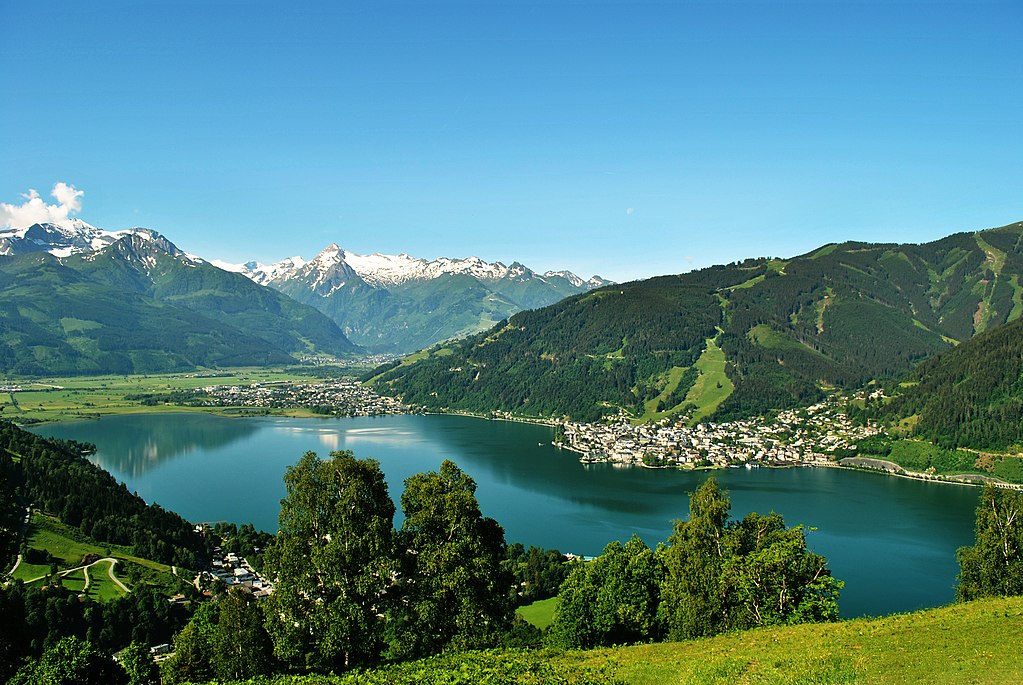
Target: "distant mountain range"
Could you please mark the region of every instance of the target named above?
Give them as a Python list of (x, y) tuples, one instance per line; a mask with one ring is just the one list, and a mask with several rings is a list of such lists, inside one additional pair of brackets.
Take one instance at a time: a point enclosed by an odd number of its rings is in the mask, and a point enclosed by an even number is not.
[(805, 255), (784, 260), (753, 259), (684, 274), (601, 288), (542, 309), (520, 313), (498, 327), (405, 364), (381, 367), (372, 378), (377, 388), (424, 406), (591, 419), (621, 411), (646, 418), (690, 411), (721, 418), (749, 415), (814, 402), (829, 385), (853, 389), (875, 378), (892, 378), (907, 373), (918, 361), (1023, 315), (1023, 222), (997, 229), (955, 235), (922, 245), (850, 243), (826, 245)]
[(54, 225), (35, 225), (19, 233), (8, 230), (0, 235), (0, 248), (9, 255), (0, 259), (0, 372), (33, 375), (54, 375), (88, 373), (140, 373), (206, 367), (287, 363), (300, 353), (346, 356), (358, 350), (332, 321), (316, 310), (180, 250), (159, 233), (143, 228), (109, 234), (84, 224), (71, 231)]
[(64, 225), (42, 224), (0, 232), (0, 372), (47, 374), (107, 372), (148, 372), (202, 366), (283, 363), (301, 354), (348, 355), (369, 352), (407, 353), (449, 338), (471, 334), (526, 308), (539, 307), (608, 282), (595, 277), (586, 282), (567, 271), (539, 275), (519, 264), (487, 263), (477, 258), (424, 260), (402, 255), (354, 255), (332, 245), (311, 261), (294, 258), (269, 266), (210, 262), (182, 251), (160, 234), (144, 227), (109, 232), (76, 219)]
[(586, 281), (568, 271), (537, 273), (517, 262), (507, 266), (499, 262), (489, 263), (478, 258), (426, 260), (405, 255), (357, 255), (332, 244), (309, 262), (297, 256), (268, 266), (251, 262), (241, 265), (213, 262), (222, 268), (244, 274), (257, 283), (276, 289), (301, 302), (315, 307), (335, 321), (352, 341), (374, 352), (405, 354), (451, 338), (462, 337), (485, 329), (519, 311), (541, 307), (610, 283), (596, 275)]

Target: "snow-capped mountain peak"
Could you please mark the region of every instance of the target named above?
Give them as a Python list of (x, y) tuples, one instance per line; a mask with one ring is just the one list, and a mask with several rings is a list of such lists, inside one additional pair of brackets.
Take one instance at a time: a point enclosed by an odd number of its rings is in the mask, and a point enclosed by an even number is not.
[(569, 271), (547, 271), (542, 275), (546, 278), (558, 277), (567, 280), (572, 285), (576, 287), (583, 287), (588, 282)]
[(409, 283), (433, 280), (446, 274), (471, 276), (483, 282), (491, 282), (503, 279), (521, 280), (559, 276), (578, 288), (590, 288), (604, 286), (609, 282), (596, 276), (587, 281), (568, 271), (552, 271), (540, 276), (521, 263), (513, 262), (509, 267), (499, 261), (490, 263), (477, 256), (470, 256), (462, 259), (445, 257), (429, 260), (402, 253), (392, 255), (377, 253), (362, 255), (345, 250), (332, 242), (312, 260), (306, 261), (299, 257), (294, 257), (269, 265), (251, 263), (238, 265), (217, 261), (213, 264), (226, 269), (243, 273), (256, 282), (265, 285), (274, 284), (279, 285), (290, 281), (303, 280), (315, 291), (328, 277), (329, 272), (350, 270), (364, 282), (374, 287), (387, 289)]
[(36, 252), (47, 252), (59, 258), (65, 258), (77, 254), (88, 255), (100, 252), (126, 238), (155, 243), (158, 249), (189, 262), (198, 263), (203, 260), (180, 250), (159, 233), (151, 229), (137, 227), (116, 231), (102, 230), (79, 219), (71, 219), (67, 222), (59, 224), (53, 223), (34, 224), (26, 228), (0, 230), (0, 255), (12, 255)]

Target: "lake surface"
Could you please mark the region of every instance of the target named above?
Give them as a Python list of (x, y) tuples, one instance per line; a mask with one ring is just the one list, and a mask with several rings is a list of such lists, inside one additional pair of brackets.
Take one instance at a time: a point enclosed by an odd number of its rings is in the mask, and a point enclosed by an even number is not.
[[(675, 519), (687, 516), (688, 496), (709, 474), (581, 464), (573, 453), (552, 448), (550, 427), (452, 416), (394, 416), (341, 419), (227, 418), (198, 414), (149, 414), (108, 417), (98, 420), (45, 425), (34, 429), (37, 434), (94, 443), (99, 448), (93, 459), (145, 499), (175, 511), (192, 521), (227, 520), (276, 531), (285, 470), (307, 451), (352, 450), (357, 457), (380, 460), (393, 499), (399, 500), (404, 480), (413, 474), (437, 469), (444, 458), (451, 459), (476, 480), (482, 511), (502, 523), (507, 539), (584, 555), (598, 555), (606, 542), (639, 534), (650, 546), (667, 539)], [(815, 529), (807, 534), (810, 547), (827, 558), (834, 575), (847, 583), (841, 598), (842, 616), (876, 615), (945, 604), (954, 598), (957, 547), (973, 543), (973, 517), (980, 490), (836, 469), (765, 469), (713, 471), (731, 495), (733, 518), (752, 511), (781, 513), (788, 525), (800, 524)]]

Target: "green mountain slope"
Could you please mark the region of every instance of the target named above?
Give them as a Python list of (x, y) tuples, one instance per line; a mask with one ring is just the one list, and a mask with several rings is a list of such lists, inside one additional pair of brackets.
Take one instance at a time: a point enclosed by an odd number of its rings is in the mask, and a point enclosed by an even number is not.
[(981, 334), (957, 347), (924, 362), (910, 376), (911, 383), (883, 410), (886, 415), (899, 419), (915, 417), (914, 433), (946, 447), (964, 447), (1001, 450), (1023, 444), (1023, 318)]
[(0, 258), (0, 372), (33, 375), (51, 375), (85, 373), (145, 373), (208, 366), (285, 363), (297, 352), (318, 352), (340, 355), (356, 350), (334, 323), (317, 311), (257, 285), (240, 275), (224, 272), (204, 262), (187, 258), (161, 236), (150, 240), (137, 234), (125, 237), (99, 253), (58, 259), (44, 252)]
[[(1023, 227), (1023, 223), (978, 233), (962, 233), (922, 245), (848, 243), (828, 246), (789, 260), (754, 259), (675, 276), (604, 288), (537, 311), (518, 314), (505, 323), (449, 349), (400, 366), (378, 370), (374, 380), (378, 387), (418, 404), (480, 411), (503, 410), (529, 415), (566, 415), (586, 420), (622, 409), (641, 417), (655, 404), (662, 410), (681, 411), (694, 404), (699, 409), (712, 400), (716, 418), (746, 415), (814, 401), (822, 395), (822, 386), (856, 387), (873, 378), (901, 376), (919, 361), (973, 335), (1019, 317), (1023, 310)], [(710, 341), (724, 352), (732, 392), (722, 380), (700, 384), (707, 369), (695, 364), (705, 350), (713, 351)]]

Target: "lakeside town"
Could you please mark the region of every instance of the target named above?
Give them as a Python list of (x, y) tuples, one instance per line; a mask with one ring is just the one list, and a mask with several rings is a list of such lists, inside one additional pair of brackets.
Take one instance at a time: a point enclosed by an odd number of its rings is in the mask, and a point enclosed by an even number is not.
[(412, 409), (393, 398), (379, 395), (353, 377), (341, 377), (323, 382), (301, 382), (289, 381), (258, 383), (246, 385), (210, 385), (199, 389), (195, 404), (210, 407), (240, 407), (270, 409), (306, 409), (320, 414), (349, 417), (415, 413)]
[(881, 432), (876, 425), (854, 425), (845, 412), (845, 402), (831, 398), (803, 409), (782, 411), (772, 418), (756, 418), (720, 423), (701, 423), (689, 426), (685, 417), (672, 417), (653, 424), (634, 425), (625, 419), (603, 424), (565, 422), (558, 424), (555, 445), (580, 454), (580, 461), (587, 463), (599, 462), (650, 467), (680, 467), (684, 468), (770, 465), (775, 466), (806, 464), (829, 465), (839, 458), (854, 453), (858, 442)]

